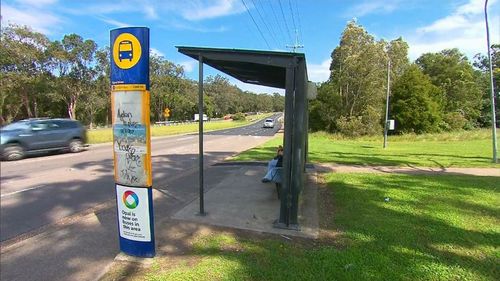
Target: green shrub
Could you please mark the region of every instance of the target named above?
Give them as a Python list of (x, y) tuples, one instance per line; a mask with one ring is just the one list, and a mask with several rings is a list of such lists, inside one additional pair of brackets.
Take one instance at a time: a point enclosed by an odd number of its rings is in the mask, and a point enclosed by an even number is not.
[(232, 119), (235, 121), (241, 121), (246, 120), (246, 118), (245, 114), (244, 114), (240, 112), (237, 113), (232, 116)]
[(379, 113), (370, 106), (364, 111), (362, 116), (353, 116), (349, 117), (341, 116), (336, 122), (336, 126), (339, 133), (347, 137), (353, 137), (368, 136), (375, 135), (381, 133), (381, 127), (379, 121), (381, 117)]
[(444, 115), (443, 120), (446, 124), (444, 129), (449, 131), (453, 131), (460, 130), (464, 128), (467, 122), (467, 119), (461, 113), (457, 112), (452, 112)]
[(364, 135), (365, 130), (365, 126), (362, 121), (362, 117), (361, 116), (357, 116), (347, 117), (341, 116), (336, 122), (337, 127), (340, 133), (343, 135), (350, 137), (358, 137)]

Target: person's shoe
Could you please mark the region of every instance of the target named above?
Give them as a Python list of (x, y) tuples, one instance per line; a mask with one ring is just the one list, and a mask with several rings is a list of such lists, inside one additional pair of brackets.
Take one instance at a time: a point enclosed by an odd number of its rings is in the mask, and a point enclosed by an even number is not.
[(266, 178), (262, 178), (261, 182), (262, 181), (264, 183), (270, 182), (270, 180)]

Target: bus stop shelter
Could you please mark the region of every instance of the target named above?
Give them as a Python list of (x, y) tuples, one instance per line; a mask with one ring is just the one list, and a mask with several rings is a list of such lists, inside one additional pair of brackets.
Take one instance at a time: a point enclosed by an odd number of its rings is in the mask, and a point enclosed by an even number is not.
[[(305, 164), (307, 159), (308, 127), (308, 94), (314, 91), (308, 82), (305, 55), (300, 53), (267, 51), (177, 46), (179, 52), (199, 61), (199, 116), (203, 116), (203, 64), (208, 65), (243, 82), (253, 84), (285, 89), (285, 118), (284, 139), (283, 146), (284, 150), (282, 179), (283, 177), (279, 217), (275, 223), (275, 227), (299, 230), (298, 219), (299, 197), (303, 188), (305, 179)], [(204, 215), (203, 188), (203, 121), (200, 117), (199, 130), (199, 157), (200, 215)]]

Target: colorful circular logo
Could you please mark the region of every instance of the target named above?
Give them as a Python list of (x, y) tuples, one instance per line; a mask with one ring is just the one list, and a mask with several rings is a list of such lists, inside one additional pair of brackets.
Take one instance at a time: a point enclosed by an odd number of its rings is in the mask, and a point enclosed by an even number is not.
[(121, 33), (116, 39), (113, 44), (113, 61), (119, 68), (124, 69), (129, 69), (136, 65), (140, 59), (142, 52), (141, 45), (138, 39), (133, 35), (129, 33)]
[(130, 209), (135, 209), (139, 204), (139, 199), (137, 195), (133, 192), (129, 190), (124, 192), (122, 200), (126, 207)]

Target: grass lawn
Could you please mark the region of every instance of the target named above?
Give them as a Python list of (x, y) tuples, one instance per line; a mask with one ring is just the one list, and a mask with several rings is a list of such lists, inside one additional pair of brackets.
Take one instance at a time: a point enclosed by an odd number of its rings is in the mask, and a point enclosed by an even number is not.
[[(500, 280), (500, 213), (499, 178), (449, 175), (426, 176), (405, 175), (341, 174), (328, 174), (325, 179), (325, 185), (320, 190), (319, 202), (320, 206), (321, 238), (317, 240), (304, 240), (296, 238), (290, 241), (277, 236), (239, 235), (226, 230), (196, 236), (180, 257), (172, 254), (154, 259), (153, 266), (128, 275), (127, 280), (335, 280)], [(185, 262), (174, 262), (179, 258)], [(388, 203), (383, 199), (389, 197)]]
[[(158, 136), (162, 136), (173, 135), (197, 132), (199, 127), (198, 123), (188, 123), (184, 124), (167, 126), (151, 126), (151, 133), (153, 137)], [(236, 121), (228, 120), (222, 121), (204, 122), (204, 131), (208, 131), (225, 129), (243, 126), (247, 125), (256, 121), (267, 117), (273, 114), (263, 114), (247, 116), (247, 120), (243, 121)], [(110, 142), (112, 142), (113, 137), (112, 128), (107, 128), (103, 129), (89, 130), (87, 133), (88, 143), (92, 144)]]
[[(442, 134), (395, 136), (389, 136), (387, 149), (382, 148), (383, 142), (382, 138), (343, 139), (333, 135), (322, 133), (314, 133), (309, 135), (309, 161), (314, 162), (326, 162), (351, 165), (392, 166), (446, 167), (500, 167), (500, 164), (492, 164), (492, 143), (489, 130), (478, 130), (474, 131)], [(274, 156), (277, 145), (282, 144), (282, 135), (261, 146), (243, 153), (232, 159), (237, 161), (258, 160), (268, 160)]]
[[(320, 238), (315, 240), (295, 238), (288, 240), (277, 236), (216, 229), (210, 233), (185, 233), (182, 245), (188, 245), (178, 254), (168, 254), (155, 258), (152, 266), (132, 272), (125, 270), (114, 275), (108, 275), (106, 280), (168, 280), (357, 280), (500, 280), (500, 178), (462, 175), (429, 175), (330, 173), (323, 176), (318, 198), (320, 220)], [(348, 140), (320, 133), (309, 136), (311, 161), (350, 164), (438, 166), (490, 167), (490, 147), (483, 131), (456, 134), (391, 137), (388, 148), (383, 151), (381, 139), (368, 139)], [(241, 154), (235, 160), (268, 160), (273, 156), (276, 146), (282, 142), (278, 137), (263, 146)]]

